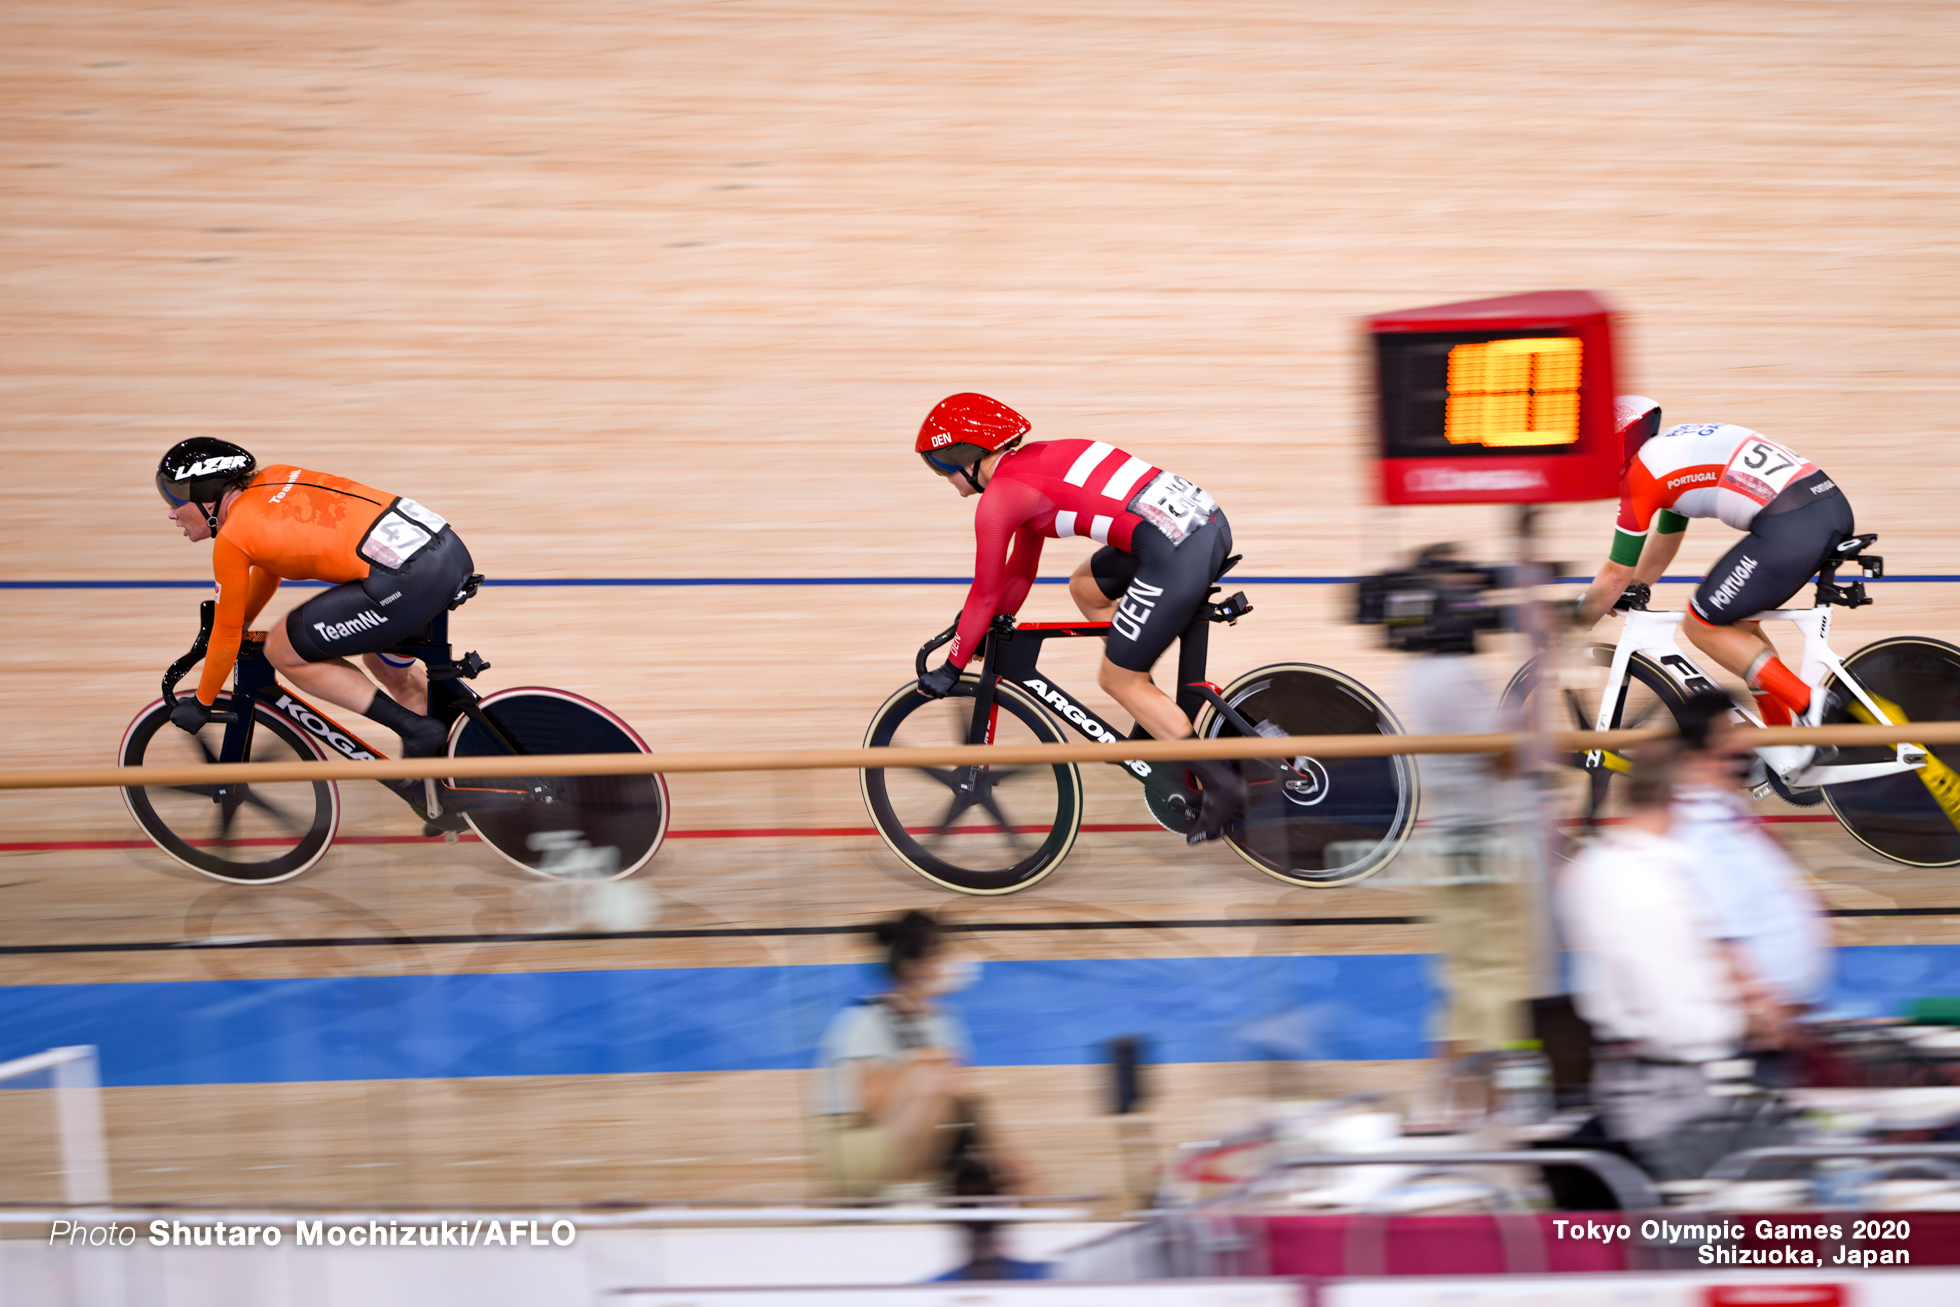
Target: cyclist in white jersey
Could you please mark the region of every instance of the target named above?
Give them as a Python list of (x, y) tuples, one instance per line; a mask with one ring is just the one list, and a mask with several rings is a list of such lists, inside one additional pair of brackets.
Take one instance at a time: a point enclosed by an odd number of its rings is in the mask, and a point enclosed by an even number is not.
[(1682, 424), (1660, 431), (1660, 406), (1641, 396), (1624, 396), (1616, 400), (1616, 423), (1628, 456), (1613, 547), (1582, 602), (1582, 623), (1589, 627), (1608, 611), (1630, 583), (1656, 583), (1674, 559), (1690, 518), (1715, 518), (1747, 534), (1712, 567), (1695, 594), (1681, 628), (1692, 644), (1748, 683), (1768, 725), (1813, 724), (1822, 711), (1806, 684), (1778, 658), (1773, 644), (1750, 615), (1782, 605), (1807, 583), (1838, 544), (1855, 533), (1853, 512), (1844, 494), (1813, 462), (1754, 431), (1734, 424)]

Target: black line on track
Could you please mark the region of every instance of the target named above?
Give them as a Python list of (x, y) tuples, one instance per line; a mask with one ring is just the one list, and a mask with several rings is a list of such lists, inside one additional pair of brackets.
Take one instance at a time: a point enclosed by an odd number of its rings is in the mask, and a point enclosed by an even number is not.
[(1960, 907), (1908, 907), (1897, 908), (1835, 909), (1826, 914), (1832, 917), (1907, 917), (1960, 915)]
[[(831, 936), (868, 934), (873, 926), (829, 926), (746, 928), (692, 928), (622, 932), (513, 933), (188, 941), (145, 941), (0, 945), (0, 956), (260, 949), (306, 949), (348, 947), (423, 947), (493, 944)], [(1419, 916), (1227, 918), (1223, 919), (1172, 919), (1110, 922), (1096, 921), (1022, 921), (947, 923), (945, 929), (952, 933), (1033, 933), (1091, 931), (1134, 931), (1420, 925), (1429, 919)], [(1960, 916), (1960, 907), (1930, 907), (1835, 909), (1826, 914), (1835, 918)]]
[(964, 923), (946, 925), (947, 931), (973, 933), (1114, 930), (1205, 929), (1256, 927), (1386, 926), (1421, 924), (1428, 919), (1418, 916), (1204, 919), (1109, 922), (1092, 921)]

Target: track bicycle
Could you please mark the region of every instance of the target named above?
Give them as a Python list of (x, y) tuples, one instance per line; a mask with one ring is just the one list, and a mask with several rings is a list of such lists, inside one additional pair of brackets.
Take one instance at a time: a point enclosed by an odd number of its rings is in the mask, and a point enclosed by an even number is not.
[[(1083, 817), (1082, 779), (1077, 763), (1043, 766), (977, 765), (863, 770), (862, 794), (882, 840), (908, 867), (947, 889), (981, 896), (1024, 890), (1054, 871), (1074, 845)], [(1413, 824), (1418, 798), (1417, 774), (1408, 756), (1320, 759), (1304, 756), (1241, 762), (1249, 796), (1243, 818), (1224, 838), (1237, 855), (1270, 876), (1300, 887), (1331, 887), (1355, 883), (1383, 868), (1400, 850)], [(997, 616), (984, 640), (978, 672), (969, 670), (942, 701), (927, 699), (908, 681), (872, 715), (866, 747), (1060, 742), (1064, 723), (1092, 742), (1114, 742), (1126, 737), (1037, 667), (1048, 640), (1107, 637), (1108, 622), (1024, 622)], [(1234, 621), (1252, 611), (1242, 592), (1220, 602), (1207, 602), (1180, 637), (1176, 700), (1200, 738), (1326, 734), (1401, 734), (1401, 726), (1387, 705), (1363, 684), (1327, 667), (1290, 663), (1257, 667), (1221, 689), (1205, 681), (1210, 626)], [(1144, 787), (1146, 807), (1159, 824), (1180, 835), (1193, 828), (1200, 797), (1182, 764), (1132, 760), (1114, 764)], [(920, 647), (914, 669), (924, 676), (928, 655), (954, 638), (957, 622)], [(1138, 727), (1127, 738), (1150, 738)]]
[[(527, 872), (555, 879), (614, 880), (633, 874), (653, 856), (666, 834), (670, 803), (662, 775), (476, 778), (461, 774), (442, 779), (381, 781), (424, 820), (424, 835), (454, 837), (467, 826), (504, 859)], [(178, 863), (210, 877), (242, 885), (286, 881), (310, 869), (330, 847), (341, 817), (337, 782), (316, 780), (134, 786), (121, 790), (131, 814), (153, 842)], [(194, 737), (170, 723), (178, 682), (206, 655), (216, 604), (206, 600), (195, 644), (164, 673), (161, 697), (139, 712), (123, 736), (118, 760), (123, 766), (344, 759), (359, 761), (385, 757), (325, 712), (278, 683), (264, 651), (265, 632), (246, 633), (229, 692), (220, 695), (212, 725)], [(480, 695), (465, 683), (490, 667), (476, 652), (453, 657), (444, 612), (419, 636), (388, 652), (422, 661), (429, 670), (429, 714), (449, 728), (446, 755), (454, 759), (571, 753), (646, 753), (647, 746), (625, 721), (588, 699), (562, 690), (532, 686)], [(482, 578), (472, 576), (450, 609), (471, 597)]]
[[(1902, 744), (1821, 749), (1807, 760), (1796, 746), (1766, 746), (1757, 750), (1767, 767), (1753, 795), (1760, 800), (1773, 793), (1798, 806), (1825, 804), (1854, 838), (1887, 859), (1921, 868), (1960, 865), (1960, 757), (1955, 747)], [(1856, 562), (1867, 580), (1883, 577), (1883, 559), (1863, 552), (1878, 538), (1866, 533), (1845, 540), (1819, 570), (1813, 608), (1766, 610), (1749, 620), (1790, 622), (1805, 638), (1799, 676), (1828, 699), (1819, 725), (1860, 723), (1890, 725), (1960, 719), (1960, 647), (1925, 636), (1884, 638), (1840, 659), (1827, 642), (1834, 607), (1857, 608), (1871, 603), (1862, 580), (1838, 583), (1837, 567)], [(1684, 612), (1648, 610), (1648, 587), (1639, 584), (1620, 600), (1625, 622), (1617, 644), (1591, 644), (1579, 652), (1577, 674), (1559, 687), (1561, 728), (1608, 730), (1670, 723), (1689, 694), (1720, 687), (1676, 640)], [(1611, 779), (1632, 767), (1626, 755), (1610, 749), (1568, 755), (1569, 775), (1584, 783), (1565, 819), (1590, 828), (1607, 812)], [(1539, 670), (1529, 663), (1507, 685), (1504, 701), (1515, 708), (1534, 692)], [(1735, 720), (1761, 726), (1757, 713), (1738, 706)]]

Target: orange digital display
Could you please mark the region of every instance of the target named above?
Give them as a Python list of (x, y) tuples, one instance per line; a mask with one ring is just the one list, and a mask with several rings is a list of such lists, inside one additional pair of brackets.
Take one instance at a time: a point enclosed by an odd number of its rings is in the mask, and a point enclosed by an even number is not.
[(1451, 445), (1475, 445), (1491, 448), (1524, 448), (1573, 444), (1579, 438), (1580, 386), (1582, 371), (1582, 344), (1576, 337), (1526, 337), (1454, 345), (1448, 356), (1444, 436)]
[(1582, 290), (1550, 290), (1381, 313), (1365, 321), (1372, 346), (1382, 498), (1390, 504), (1552, 503), (1616, 498), (1626, 458), (1612, 421), (1616, 383), (1611, 310), (1597, 294)]

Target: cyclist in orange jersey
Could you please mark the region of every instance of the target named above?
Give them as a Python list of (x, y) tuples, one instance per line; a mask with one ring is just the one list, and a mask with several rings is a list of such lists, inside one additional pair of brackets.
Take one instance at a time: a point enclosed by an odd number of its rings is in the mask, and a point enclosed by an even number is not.
[[(157, 473), (158, 488), (186, 539), (214, 541), (213, 568), (218, 594), (216, 619), (196, 694), (179, 701), (171, 721), (192, 734), (202, 728), (231, 674), (246, 628), (256, 619), (283, 580), (320, 580), (335, 584), (294, 608), (269, 630), (265, 651), (275, 670), (301, 690), (376, 721), (402, 737), (404, 757), (438, 756), (446, 746), (446, 730), (427, 715), (427, 671), (414, 660), (389, 658), (386, 651), (419, 635), (470, 586), (473, 560), (454, 530), (440, 517), (415, 502), (343, 478), (283, 464), (258, 469), (252, 454), (229, 442), (203, 436), (181, 442), (164, 455)], [(382, 688), (348, 660), (357, 655)]]

